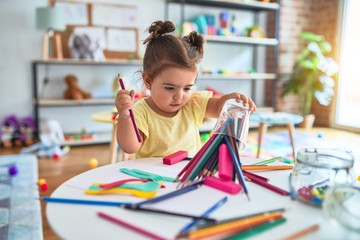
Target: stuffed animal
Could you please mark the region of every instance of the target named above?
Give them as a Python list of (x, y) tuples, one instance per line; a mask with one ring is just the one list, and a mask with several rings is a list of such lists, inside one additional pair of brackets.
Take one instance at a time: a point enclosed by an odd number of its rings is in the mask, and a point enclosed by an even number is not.
[(20, 134), (20, 129), (18, 120), (15, 115), (10, 115), (4, 119), (1, 125), (1, 145), (5, 148), (10, 148), (14, 146), (21, 146), (21, 139), (19, 138)]
[(33, 145), (35, 141), (36, 125), (35, 120), (31, 117), (26, 117), (20, 120), (20, 127), (21, 139), (23, 143), (27, 146)]
[(88, 99), (92, 98), (92, 94), (88, 92), (83, 91), (78, 84), (78, 80), (76, 76), (72, 75), (67, 75), (64, 80), (67, 86), (67, 88), (64, 92), (64, 99), (73, 99), (77, 100), (84, 99)]

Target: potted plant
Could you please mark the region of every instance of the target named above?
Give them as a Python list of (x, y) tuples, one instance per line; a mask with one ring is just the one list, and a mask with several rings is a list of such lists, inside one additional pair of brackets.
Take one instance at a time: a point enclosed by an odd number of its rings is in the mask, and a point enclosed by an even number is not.
[[(294, 94), (298, 96), (301, 112), (304, 118), (304, 122), (306, 120), (306, 116), (310, 115), (311, 106), (314, 95), (321, 105), (327, 106), (329, 105), (334, 94), (334, 79), (338, 71), (338, 65), (333, 59), (327, 56), (331, 51), (331, 45), (325, 40), (324, 36), (308, 32), (305, 32), (300, 35), (300, 39), (306, 42), (304, 48), (297, 57), (291, 73), (285, 76), (285, 80), (282, 91), (282, 98), (290, 94)], [(313, 120), (314, 122), (314, 115), (312, 115)]]

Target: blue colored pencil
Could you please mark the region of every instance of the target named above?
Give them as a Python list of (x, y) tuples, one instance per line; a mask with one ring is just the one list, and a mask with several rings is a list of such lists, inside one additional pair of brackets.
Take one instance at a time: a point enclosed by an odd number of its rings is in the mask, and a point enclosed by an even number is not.
[(77, 199), (61, 198), (45, 197), (41, 197), (40, 199), (47, 202), (61, 203), (74, 204), (94, 205), (109, 206), (114, 206), (118, 207), (123, 206), (132, 206), (133, 203), (127, 202), (119, 202), (105, 201), (91, 200)]
[(190, 185), (174, 191), (167, 194), (162, 195), (158, 197), (147, 200), (134, 204), (133, 207), (136, 208), (146, 204), (156, 203), (157, 202), (169, 199), (170, 198), (178, 196), (186, 193), (197, 189), (197, 188), (203, 184), (203, 181), (200, 181)]
[(228, 136), (226, 135), (225, 134), (224, 138), (229, 150), (229, 152), (233, 161), (233, 163), (235, 167), (236, 172), (238, 176), (240, 184), (243, 186), (244, 190), (245, 193), (248, 199), (250, 199), (249, 197), (247, 188), (245, 182), (244, 176), (239, 162), (236, 157), (236, 156), (232, 147)]
[[(223, 198), (212, 206), (201, 215), (201, 217), (207, 217), (213, 212), (219, 208), (224, 204), (227, 202), (228, 198), (226, 197)], [(180, 234), (182, 234), (188, 231), (199, 222), (200, 219), (194, 219), (193, 221), (186, 225), (180, 230)]]

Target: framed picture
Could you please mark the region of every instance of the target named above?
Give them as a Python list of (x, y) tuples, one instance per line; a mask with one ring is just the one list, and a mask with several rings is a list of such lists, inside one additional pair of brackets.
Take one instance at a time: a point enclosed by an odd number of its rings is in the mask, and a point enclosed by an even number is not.
[(133, 6), (105, 4), (91, 4), (90, 8), (91, 16), (91, 20), (90, 24), (94, 26), (106, 26), (110, 27), (131, 28), (136, 28), (138, 24), (137, 15), (137, 8)]
[(87, 3), (79, 2), (71, 2), (65, 1), (53, 0), (51, 4), (55, 8), (60, 9), (63, 14), (65, 21), (66, 25), (89, 25), (89, 16), (88, 5)]

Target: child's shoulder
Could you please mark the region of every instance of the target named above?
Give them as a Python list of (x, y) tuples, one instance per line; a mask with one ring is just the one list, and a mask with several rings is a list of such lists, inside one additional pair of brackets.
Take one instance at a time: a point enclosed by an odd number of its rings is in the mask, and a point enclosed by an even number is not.
[(208, 98), (212, 97), (212, 93), (211, 91), (203, 90), (196, 90), (198, 91), (194, 91), (191, 96), (191, 98)]

